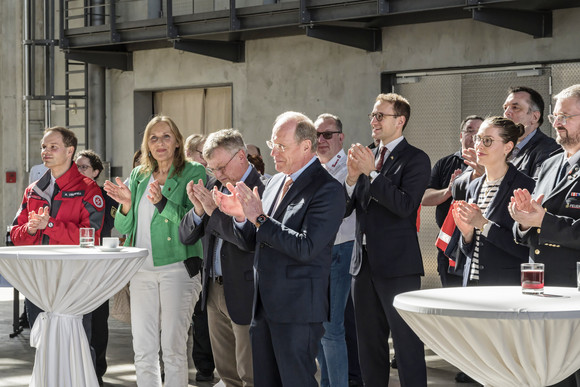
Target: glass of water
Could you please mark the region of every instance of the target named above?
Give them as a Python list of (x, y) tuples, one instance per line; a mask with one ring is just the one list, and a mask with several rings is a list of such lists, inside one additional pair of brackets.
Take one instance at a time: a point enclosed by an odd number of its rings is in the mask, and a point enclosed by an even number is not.
[(79, 235), (80, 243), (80, 247), (83, 248), (87, 248), (94, 247), (95, 228), (80, 228)]

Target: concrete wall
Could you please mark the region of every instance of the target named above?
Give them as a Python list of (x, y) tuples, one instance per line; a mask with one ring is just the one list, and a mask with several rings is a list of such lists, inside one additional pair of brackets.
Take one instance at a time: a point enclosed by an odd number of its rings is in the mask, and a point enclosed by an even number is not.
[[(580, 8), (554, 12), (553, 38), (535, 39), (528, 35), (470, 20), (432, 23), (385, 28), (383, 32), (383, 52), (372, 53), (303, 36), (257, 40), (246, 42), (246, 62), (237, 64), (172, 49), (141, 51), (134, 53), (134, 72), (107, 71), (107, 152), (113, 167), (122, 167), (124, 176), (128, 175), (137, 131), (134, 108), (135, 92), (231, 84), (233, 92), (233, 126), (241, 130), (247, 142), (257, 144), (266, 152), (265, 140), (269, 139), (273, 119), (286, 109), (302, 111), (313, 118), (321, 112), (336, 113), (343, 118), (347, 145), (354, 141), (370, 143), (369, 126), (367, 116), (380, 89), (380, 73), (468, 66), (488, 66), (569, 60), (580, 61), (580, 47), (577, 43), (577, 22), (580, 18)], [(4, 78), (1, 109), (2, 169), (16, 168), (19, 173), (19, 183), (12, 185), (2, 184), (0, 195), (2, 199), (2, 218), (5, 224), (12, 219), (23, 190), (23, 111), (22, 106), (21, 14), (19, 2), (0, 2), (3, 36), (1, 53), (11, 53), (0, 58)], [(265, 155), (267, 171), (273, 173), (273, 165), (269, 156)]]
[[(2, 39), (0, 41), (0, 71), (2, 75), (0, 83), (0, 144), (2, 151), (0, 155), (2, 173), (0, 187), (0, 213), (2, 236), (0, 245), (4, 245), (4, 234), (6, 230), (6, 226), (12, 222), (21, 200), (24, 189), (28, 180), (24, 167), (24, 119), (22, 97), (23, 93), (22, 62), (22, 15), (21, 2), (0, 1), (0, 26)], [(17, 171), (17, 183), (6, 184), (5, 175), (6, 171)]]

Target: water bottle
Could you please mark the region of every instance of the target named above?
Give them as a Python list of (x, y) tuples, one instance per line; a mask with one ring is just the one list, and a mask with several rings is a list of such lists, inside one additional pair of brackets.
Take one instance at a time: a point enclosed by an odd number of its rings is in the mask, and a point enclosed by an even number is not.
[(13, 242), (12, 242), (10, 234), (12, 226), (8, 225), (7, 228), (6, 236), (5, 241), (5, 245), (8, 246), (14, 246)]

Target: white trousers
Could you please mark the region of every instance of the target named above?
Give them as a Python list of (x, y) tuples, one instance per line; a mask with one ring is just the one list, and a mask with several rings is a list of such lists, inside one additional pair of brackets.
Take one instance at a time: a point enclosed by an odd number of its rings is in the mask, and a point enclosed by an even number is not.
[(194, 306), (201, 290), (200, 273), (191, 279), (183, 265), (182, 270), (158, 271), (139, 271), (130, 281), (131, 307), (131, 320), (137, 384), (140, 387), (162, 387), (159, 360), (159, 350), (161, 346), (164, 365), (165, 379), (165, 387), (188, 387), (188, 366), (186, 349), (187, 345), (188, 331), (191, 323)]

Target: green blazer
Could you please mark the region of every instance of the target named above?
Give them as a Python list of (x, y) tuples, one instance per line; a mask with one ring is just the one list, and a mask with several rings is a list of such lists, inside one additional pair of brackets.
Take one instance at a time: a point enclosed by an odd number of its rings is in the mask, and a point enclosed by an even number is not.
[[(161, 214), (156, 209), (151, 222), (151, 235), (152, 255), (155, 266), (162, 266), (181, 261), (194, 256), (203, 258), (202, 246), (200, 241), (192, 245), (183, 245), (179, 239), (179, 226), (182, 218), (193, 206), (187, 195), (186, 188), (187, 183), (192, 180), (196, 182), (200, 179), (206, 180), (205, 168), (201, 164), (187, 162), (183, 171), (178, 175), (174, 175), (166, 180), (161, 193), (168, 200)], [(134, 247), (137, 224), (139, 202), (147, 189), (151, 173), (140, 173), (141, 165), (131, 172), (129, 184), (132, 205), (126, 216), (121, 213), (122, 205), (115, 216), (115, 227), (120, 233), (128, 235), (126, 245)], [(172, 165), (169, 176), (173, 173), (174, 168)]]

